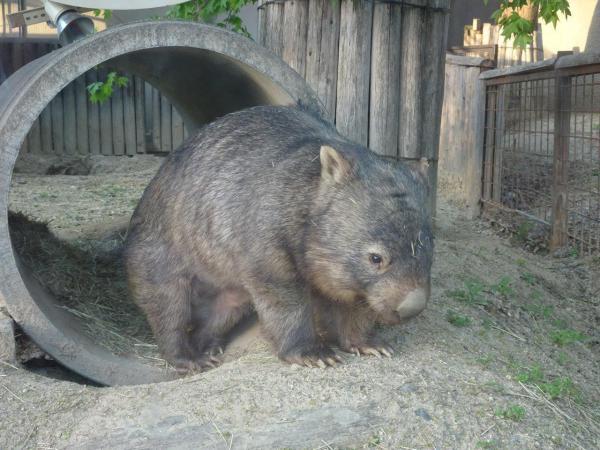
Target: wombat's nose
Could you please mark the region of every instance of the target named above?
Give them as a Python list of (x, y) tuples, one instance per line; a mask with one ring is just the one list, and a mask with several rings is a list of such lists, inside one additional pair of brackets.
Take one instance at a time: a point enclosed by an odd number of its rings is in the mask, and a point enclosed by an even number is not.
[(422, 288), (417, 288), (409, 293), (396, 309), (397, 314), (401, 319), (412, 317), (420, 313), (425, 307), (427, 303), (428, 298), (428, 294), (426, 290)]

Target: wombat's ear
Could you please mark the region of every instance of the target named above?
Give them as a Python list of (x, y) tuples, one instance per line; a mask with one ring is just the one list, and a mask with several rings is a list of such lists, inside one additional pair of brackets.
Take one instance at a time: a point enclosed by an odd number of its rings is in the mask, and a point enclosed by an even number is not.
[(323, 145), (320, 149), (321, 177), (325, 180), (336, 183), (341, 183), (348, 177), (351, 172), (351, 164), (342, 154), (333, 148), (327, 145)]

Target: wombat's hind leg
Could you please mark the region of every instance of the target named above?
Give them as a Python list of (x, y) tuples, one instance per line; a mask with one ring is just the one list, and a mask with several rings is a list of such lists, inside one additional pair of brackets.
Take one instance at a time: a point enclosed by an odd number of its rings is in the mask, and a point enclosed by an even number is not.
[(168, 278), (164, 277), (159, 280), (151, 280), (150, 277), (138, 278), (130, 277), (131, 289), (137, 304), (145, 311), (149, 323), (152, 329), (162, 356), (179, 372), (183, 374), (191, 372), (201, 371), (214, 366), (210, 359), (196, 358), (191, 342), (190, 337), (192, 322), (190, 298), (191, 294), (191, 284), (188, 278), (178, 275), (173, 275)]
[(199, 358), (204, 358), (213, 362), (220, 362), (220, 355), (224, 353), (226, 335), (241, 319), (252, 311), (251, 298), (247, 291), (241, 288), (230, 287), (221, 290), (209, 301), (205, 298), (195, 307), (192, 342), (195, 353)]

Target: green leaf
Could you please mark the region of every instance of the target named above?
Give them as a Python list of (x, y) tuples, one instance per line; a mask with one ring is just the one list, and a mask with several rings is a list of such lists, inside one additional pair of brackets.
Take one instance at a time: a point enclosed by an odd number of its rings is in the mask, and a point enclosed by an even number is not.
[[(501, 0), (499, 7), (491, 16), (501, 28), (501, 34), (508, 40), (512, 39), (515, 47), (521, 48), (525, 47), (533, 42), (533, 33), (536, 28), (536, 24), (518, 15), (518, 9), (528, 4), (528, 0)], [(530, 5), (539, 7), (539, 17), (547, 24), (552, 24), (555, 28), (560, 18), (560, 14), (564, 15), (565, 19), (571, 15), (569, 0), (530, 0)], [(488, 0), (483, 0), (486, 5)]]
[[(239, 14), (240, 10), (245, 6), (251, 4), (256, 4), (257, 0), (190, 0), (186, 2), (172, 7), (168, 11), (166, 17), (194, 21), (205, 21), (241, 34), (245, 36), (250, 37), (249, 33)], [(225, 18), (216, 23), (217, 16), (225, 15)]]
[(105, 81), (97, 81), (87, 86), (90, 101), (95, 104), (98, 103), (102, 104), (109, 99), (113, 95), (115, 86), (118, 88), (122, 88), (127, 86), (130, 80), (125, 76), (120, 76), (114, 70), (108, 73)]

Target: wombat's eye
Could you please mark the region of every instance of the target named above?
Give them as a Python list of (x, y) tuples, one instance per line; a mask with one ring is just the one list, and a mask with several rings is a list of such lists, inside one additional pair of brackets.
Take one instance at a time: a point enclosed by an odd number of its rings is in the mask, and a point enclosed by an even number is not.
[(380, 255), (372, 253), (369, 256), (369, 261), (373, 264), (378, 266), (382, 264), (383, 260), (383, 259)]

